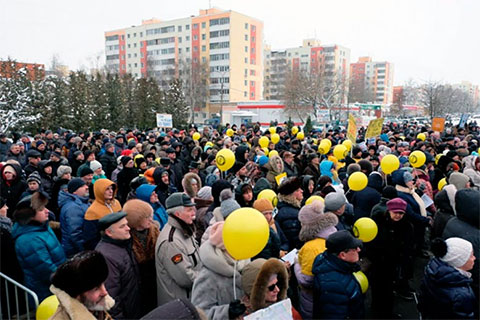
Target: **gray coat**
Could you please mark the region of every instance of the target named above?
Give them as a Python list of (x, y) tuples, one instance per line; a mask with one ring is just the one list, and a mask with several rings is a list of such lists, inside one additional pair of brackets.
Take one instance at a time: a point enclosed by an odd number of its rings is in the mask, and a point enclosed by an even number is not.
[[(225, 251), (213, 246), (209, 241), (205, 241), (201, 246), (199, 251), (203, 266), (194, 282), (191, 301), (196, 306), (202, 309), (207, 313), (208, 319), (219, 320), (228, 318), (229, 303), (234, 300), (233, 287), (234, 264), (235, 260), (231, 257)], [(238, 300), (243, 296), (243, 291), (241, 288), (241, 276), (239, 272), (250, 260), (238, 261), (236, 274), (235, 285)]]
[(175, 218), (169, 216), (168, 221), (162, 230), (157, 241), (155, 251), (155, 260), (157, 276), (157, 289), (158, 305), (161, 305), (177, 298), (184, 298), (189, 299), (194, 281), (202, 265), (198, 252), (198, 246), (195, 240), (194, 234), (190, 235)]

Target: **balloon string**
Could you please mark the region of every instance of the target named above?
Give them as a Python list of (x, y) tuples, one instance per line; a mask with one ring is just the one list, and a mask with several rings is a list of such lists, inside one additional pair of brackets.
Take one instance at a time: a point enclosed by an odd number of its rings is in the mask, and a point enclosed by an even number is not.
[(235, 259), (234, 267), (233, 282), (233, 286), (234, 300), (237, 300), (236, 289), (236, 280), (237, 264), (237, 260)]

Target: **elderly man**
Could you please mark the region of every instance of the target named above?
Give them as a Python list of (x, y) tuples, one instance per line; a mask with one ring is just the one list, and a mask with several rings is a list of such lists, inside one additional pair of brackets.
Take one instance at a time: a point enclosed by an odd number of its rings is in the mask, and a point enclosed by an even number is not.
[(112, 319), (107, 311), (113, 307), (116, 302), (109, 296), (104, 284), (108, 275), (108, 267), (104, 257), (101, 253), (94, 251), (83, 251), (74, 256), (69, 260), (60, 266), (52, 276), (52, 284), (49, 289), (56, 295), (59, 302), (58, 308), (55, 313), (50, 319), (56, 320), (71, 319)]
[(102, 253), (106, 260), (109, 270), (109, 274), (104, 285), (115, 300), (115, 305), (111, 310), (112, 317), (116, 319), (136, 319), (142, 316), (140, 306), (139, 283), (140, 279), (138, 266), (132, 250), (130, 230), (125, 212), (117, 212), (106, 215), (98, 221), (98, 225), (103, 237), (96, 247), (96, 251)]
[(194, 281), (201, 267), (201, 263), (198, 251), (198, 246), (195, 240), (195, 232), (194, 223), (196, 211), (195, 205), (187, 194), (177, 192), (169, 196), (166, 201), (166, 207), (169, 215), (167, 223), (160, 234), (156, 244), (156, 264), (157, 276), (158, 304), (161, 305), (177, 298), (185, 298), (189, 299)]

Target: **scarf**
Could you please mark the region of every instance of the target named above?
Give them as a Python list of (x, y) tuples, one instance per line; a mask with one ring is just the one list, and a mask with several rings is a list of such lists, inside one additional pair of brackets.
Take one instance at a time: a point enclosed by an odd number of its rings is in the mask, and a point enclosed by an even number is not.
[(421, 216), (426, 217), (427, 215), (425, 205), (423, 201), (419, 195), (414, 191), (416, 190), (412, 188), (412, 189), (398, 185), (395, 186), (396, 190), (400, 192), (406, 193), (411, 195), (417, 203), (420, 209), (420, 212)]

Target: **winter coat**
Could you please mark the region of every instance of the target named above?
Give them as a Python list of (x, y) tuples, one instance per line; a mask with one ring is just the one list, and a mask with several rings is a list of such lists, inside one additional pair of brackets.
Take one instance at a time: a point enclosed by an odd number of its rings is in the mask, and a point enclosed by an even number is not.
[(138, 172), (136, 168), (129, 168), (125, 167), (119, 172), (117, 177), (118, 193), (118, 198), (121, 204), (123, 204), (126, 202), (128, 193), (131, 191), (130, 184), (130, 183), (134, 178), (138, 177)]
[(381, 196), (380, 202), (373, 207), (371, 211), (370, 216), (372, 218), (378, 215), (381, 215), (386, 212), (387, 208), (387, 206), (386, 204), (390, 199), (382, 197)]
[(154, 181), (157, 187), (156, 190), (159, 200), (162, 204), (164, 207), (166, 199), (173, 193), (178, 191), (177, 190), (171, 183), (168, 185), (164, 184), (161, 178), (162, 174), (166, 171), (164, 168), (156, 168), (153, 175)]
[[(119, 202), (115, 197), (117, 190), (116, 185), (111, 181), (107, 179), (101, 179), (92, 187), (94, 188), (95, 200), (85, 213), (83, 226), (84, 246), (85, 250), (93, 250), (100, 239), (100, 235), (98, 229), (98, 220), (107, 214), (121, 211), (122, 208)], [(114, 192), (114, 198), (108, 203), (105, 202), (104, 194), (106, 189), (111, 185), (115, 185)]]
[[(480, 257), (480, 208), (479, 203), (480, 195), (480, 191), (469, 189), (458, 190), (455, 196), (456, 216), (448, 221), (443, 232), (442, 238), (447, 239), (451, 237), (459, 237), (468, 241), (472, 244), (475, 257)], [(479, 267), (480, 263), (479, 258), (477, 258), (471, 271), (473, 280), (472, 287), (478, 299), (479, 297)]]
[(337, 256), (325, 251), (316, 258), (313, 265), (314, 283), (314, 292), (313, 315), (313, 319), (360, 319), (364, 318), (364, 298), (359, 284), (352, 273), (360, 270), (359, 265), (341, 260)]
[(154, 220), (158, 222), (161, 230), (166, 224), (168, 220), (168, 215), (164, 206), (160, 202), (154, 203), (150, 203), (150, 197), (153, 192), (155, 192), (155, 186), (151, 185), (142, 185), (136, 189), (136, 197), (139, 199), (144, 201), (148, 203), (152, 206), (154, 213)]
[(191, 290), (195, 279), (202, 265), (198, 252), (198, 246), (195, 240), (194, 235), (193, 226), (186, 225), (184, 222), (172, 216), (169, 216), (168, 223), (161, 232), (156, 244), (155, 250), (156, 254), (155, 260), (157, 275), (157, 292), (158, 306), (177, 298), (190, 298)]
[(29, 178), (28, 177), (29, 175), (36, 171), (36, 172), (40, 173), (40, 170), (38, 166), (33, 166), (32, 164), (28, 164), (24, 167), (25, 177)]
[(414, 226), (420, 226), (424, 227), (428, 226), (429, 222), (428, 218), (421, 215), (421, 210), (419, 205), (415, 199), (411, 194), (404, 191), (407, 188), (403, 187), (396, 186), (398, 197), (401, 198), (407, 202), (407, 207), (405, 215)]
[[(2, 198), (6, 199), (6, 204), (8, 208), (7, 215), (10, 218), (12, 218), (14, 212), (17, 204), (21, 199), (22, 193), (27, 189), (27, 185), (22, 176), (22, 170), (20, 166), (16, 164), (7, 164), (3, 166), (1, 173), (0, 188), (0, 194)], [(5, 168), (9, 166), (11, 167), (16, 171), (16, 176), (14, 180), (10, 181), (6, 181), (4, 173)]]
[(278, 195), (279, 201), (277, 206), (278, 212), (275, 218), (288, 240), (289, 244), (288, 252), (295, 248), (300, 249), (303, 244), (298, 237), (301, 227), (300, 221), (298, 219), (298, 215), (300, 207), (300, 201), (295, 200), (293, 195)]
[(1, 141), (0, 142), (0, 162), (2, 162), (4, 161), (7, 154), (11, 146), (11, 143), (8, 139), (5, 143)]
[(418, 307), (424, 319), (478, 319), (478, 300), (475, 296), (471, 286), (473, 280), (458, 271), (458, 270), (437, 258), (433, 258), (425, 268), (424, 277), (420, 287), (419, 299), (419, 303)]
[[(113, 320), (111, 316), (104, 310), (102, 317), (98, 317), (88, 310), (86, 306), (78, 300), (72, 297), (64, 291), (61, 290), (52, 285), (49, 290), (57, 297), (59, 303), (58, 307), (55, 312), (49, 320), (75, 320), (79, 319), (86, 320), (93, 320), (101, 318), (105, 320)], [(114, 306), (115, 302), (110, 295), (107, 294), (104, 299), (105, 299), (105, 305), (108, 310)]]
[(308, 175), (313, 177), (315, 183), (317, 182), (321, 175), (319, 166), (316, 166), (310, 163), (308, 165), (303, 172), (303, 175)]
[(469, 177), (473, 182), (475, 186), (480, 187), (480, 171), (477, 170), (475, 165), (476, 161), (478, 161), (479, 157), (477, 156), (472, 155), (465, 157), (462, 161), (464, 166), (464, 170), (463, 173)]
[(432, 238), (442, 237), (443, 232), (447, 223), (451, 219), (455, 217), (455, 195), (457, 191), (456, 187), (453, 185), (446, 185), (441, 191), (437, 193), (434, 200), (437, 210), (435, 214), (432, 229)]
[(272, 227), (269, 227), (269, 236), (267, 244), (265, 246), (260, 253), (250, 259), (252, 259), (252, 261), (258, 258), (262, 258), (267, 259), (274, 257), (272, 258), (279, 258), (280, 256), (280, 248), (281, 244), (279, 236), (276, 231), (274, 231)]
[(240, 273), (243, 268), (250, 260), (242, 260), (237, 262), (237, 270), (234, 269), (235, 260), (229, 256), (227, 252), (216, 247), (207, 241), (199, 248), (199, 256), (203, 264), (194, 281), (193, 285), (191, 301), (196, 307), (200, 308), (206, 312), (208, 319), (219, 320), (228, 319), (229, 303), (234, 300), (234, 296), (232, 288), (234, 271), (236, 274), (235, 278), (235, 289), (237, 297), (242, 297), (243, 293), (241, 285), (242, 282)]
[(58, 204), (61, 209), (60, 218), (60, 224), (62, 235), (61, 243), (67, 257), (70, 257), (79, 252), (84, 250), (83, 226), (85, 213), (90, 206), (88, 197), (82, 197), (62, 191), (59, 194)]
[(195, 198), (194, 201), (196, 205), (196, 209), (197, 209), (195, 222), (196, 230), (196, 236), (195, 236), (197, 243), (200, 243), (203, 234), (208, 226), (204, 221), (207, 211), (209, 207), (213, 202), (213, 200), (207, 200), (199, 198)]
[(105, 235), (94, 249), (103, 254), (107, 263), (109, 273), (105, 282), (105, 286), (108, 292), (115, 301), (115, 306), (109, 311), (114, 319), (127, 319), (138, 318), (142, 315), (140, 306), (141, 304), (138, 285), (140, 280), (138, 266), (133, 253), (130, 240), (114, 240)]
[(276, 176), (281, 174), (284, 170), (283, 160), (282, 160), (280, 156), (276, 155), (271, 157), (270, 156), (268, 163), (263, 166), (268, 170), (266, 177), (266, 178), (270, 184), (273, 190), (277, 190), (278, 186), (278, 184), (275, 178)]
[(36, 293), (40, 301), (51, 295), (49, 290), (50, 282), (50, 277), (56, 270), (66, 259), (64, 251), (52, 230), (47, 223), (40, 223), (33, 221), (25, 225), (15, 223), (12, 230), (12, 235), (15, 241), (15, 248), (19, 262), (24, 274), (24, 284)]
[(383, 184), (383, 180), (380, 174), (376, 173), (369, 174), (367, 187), (360, 191), (352, 191), (352, 196), (350, 202), (354, 208), (354, 212), (355, 220), (364, 217), (370, 217), (371, 212), (373, 207), (380, 202), (381, 198), (381, 192)]
[(293, 161), (291, 165), (290, 165), (285, 162), (284, 163), (284, 172), (287, 173), (287, 177), (299, 176), (298, 171), (297, 165)]
[(114, 153), (105, 152), (105, 153), (100, 156), (99, 161), (102, 165), (102, 167), (105, 172), (106, 177), (110, 180), (112, 172), (116, 169), (117, 165), (116, 157)]

